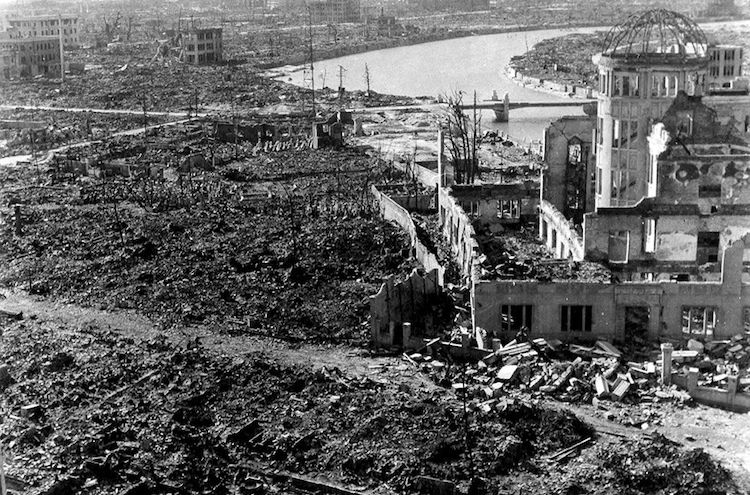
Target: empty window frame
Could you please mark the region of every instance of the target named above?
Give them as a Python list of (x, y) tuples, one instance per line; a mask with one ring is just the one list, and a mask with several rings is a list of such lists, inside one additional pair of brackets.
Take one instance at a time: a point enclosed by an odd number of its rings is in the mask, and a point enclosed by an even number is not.
[(524, 326), (531, 331), (532, 327), (532, 305), (501, 305), (500, 316), (500, 330), (504, 332), (517, 332)]
[(705, 337), (713, 336), (716, 323), (716, 307), (706, 306), (682, 306), (682, 332), (685, 334), (707, 336)]
[(656, 219), (652, 218), (645, 218), (643, 221), (643, 249), (644, 253), (654, 253), (656, 250)]
[(561, 305), (561, 332), (592, 332), (592, 305)]
[(520, 200), (498, 200), (498, 212), (497, 217), (503, 219), (516, 219), (520, 218)]
[(721, 184), (707, 184), (705, 185), (700, 185), (698, 193), (699, 198), (717, 198), (721, 197)]
[(708, 263), (718, 263), (720, 239), (720, 232), (703, 231), (705, 232), (698, 232), (697, 243), (697, 251), (696, 260), (699, 264)]
[(628, 263), (629, 245), (629, 231), (624, 230), (622, 231), (609, 231), (608, 248), (608, 260), (612, 263)]

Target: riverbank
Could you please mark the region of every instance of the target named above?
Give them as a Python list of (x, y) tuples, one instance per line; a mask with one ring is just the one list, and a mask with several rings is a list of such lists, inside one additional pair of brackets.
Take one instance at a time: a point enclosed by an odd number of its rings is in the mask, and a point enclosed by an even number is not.
[[(507, 76), (518, 84), (554, 94), (589, 98), (594, 96), (598, 78), (598, 71), (592, 60), (592, 56), (599, 52), (606, 36), (606, 31), (592, 33), (575, 33), (541, 41), (521, 56), (513, 57), (506, 71)], [(750, 27), (739, 24), (732, 28), (708, 26), (705, 30), (710, 43), (739, 45), (744, 47), (743, 70), (746, 74), (750, 63)], [(739, 23), (750, 20), (750, 19), (732, 20)]]

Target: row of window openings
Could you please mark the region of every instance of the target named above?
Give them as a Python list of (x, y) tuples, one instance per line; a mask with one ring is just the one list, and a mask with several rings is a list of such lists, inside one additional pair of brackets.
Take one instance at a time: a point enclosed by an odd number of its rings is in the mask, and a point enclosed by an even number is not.
[[(520, 214), (521, 200), (497, 200), (497, 218), (504, 219), (516, 219), (520, 218)], [(462, 208), (470, 218), (478, 218), (480, 215), (480, 203), (477, 201), (462, 202)]]
[[(627, 120), (613, 119), (612, 134), (612, 148), (636, 148), (636, 143), (638, 136), (638, 121), (634, 119), (632, 120)], [(598, 119), (598, 129), (603, 129), (604, 125), (604, 119), (600, 116)], [(599, 144), (603, 144), (603, 133), (599, 132), (597, 136), (597, 141)]]
[[(723, 52), (725, 61), (735, 61), (735, 50), (727, 50)], [(717, 50), (713, 50), (711, 53), (710, 60), (715, 61), (720, 61), (720, 52)]]
[[(711, 306), (682, 306), (681, 311), (681, 325), (682, 333), (691, 335), (712, 336), (715, 330), (716, 325), (718, 308)], [(560, 332), (592, 332), (593, 312), (591, 305), (562, 305), (560, 311)], [(500, 330), (504, 332), (517, 332), (524, 326), (530, 331), (532, 330), (533, 316), (533, 305), (501, 305), (500, 318)], [(743, 307), (743, 326), (745, 334), (750, 334), (750, 307)]]
[[(205, 54), (199, 54), (197, 58), (198, 63), (209, 62), (215, 61), (214, 60), (214, 54), (212, 53), (207, 53)], [(195, 55), (188, 55), (187, 58), (188, 63), (194, 63), (196, 60)]]
[[(213, 43), (209, 43), (207, 44), (198, 44), (197, 47), (198, 51), (209, 50), (213, 50)], [(187, 49), (189, 50), (187, 51), (195, 51), (195, 45), (191, 44), (189, 44)]]
[[(560, 308), (560, 330), (563, 332), (592, 332), (592, 317), (593, 311), (591, 305), (562, 305)], [(525, 327), (531, 332), (533, 317), (533, 305), (501, 305), (500, 318), (500, 327), (501, 331), (515, 332)]]
[[(641, 80), (640, 75), (631, 74), (613, 76), (602, 72), (600, 75), (600, 93), (610, 96), (640, 96), (640, 86)], [(651, 76), (651, 89), (650, 93), (652, 97), (657, 97), (676, 96), (679, 88), (679, 76), (659, 75), (655, 74)]]
[[(733, 77), (735, 74), (735, 65), (724, 65), (722, 72), (724, 77)], [(719, 77), (720, 73), (720, 66), (709, 66), (709, 76), (714, 77)]]

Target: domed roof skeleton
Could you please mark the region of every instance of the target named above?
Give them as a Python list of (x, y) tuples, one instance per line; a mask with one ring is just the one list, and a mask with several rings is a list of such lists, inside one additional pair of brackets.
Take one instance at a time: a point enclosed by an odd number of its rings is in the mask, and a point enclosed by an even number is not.
[[(612, 27), (605, 38), (602, 54), (609, 57), (615, 57), (636, 58), (650, 55), (663, 54), (704, 57), (708, 43), (705, 34), (696, 23), (687, 17), (678, 13), (663, 9), (654, 9), (630, 16), (626, 21)], [(679, 53), (670, 53), (669, 50), (677, 44)]]

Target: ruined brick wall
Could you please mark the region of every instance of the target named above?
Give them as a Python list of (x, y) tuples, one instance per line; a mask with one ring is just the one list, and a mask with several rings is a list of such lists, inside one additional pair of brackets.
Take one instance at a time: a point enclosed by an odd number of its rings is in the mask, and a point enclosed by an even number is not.
[[(441, 290), (441, 286), (438, 280), (438, 271), (434, 270), (422, 275), (416, 268), (405, 281), (396, 281), (394, 277), (389, 278), (381, 287), (378, 293), (370, 297), (370, 313), (371, 335), (373, 341), (376, 345), (387, 346), (397, 345), (407, 348), (416, 348), (420, 346), (423, 338), (433, 336), (435, 328), (431, 306), (437, 303)], [(412, 325), (404, 330), (405, 321)]]
[(540, 206), (539, 214), (540, 218), (540, 236), (556, 258), (565, 259), (569, 258), (578, 261), (584, 260), (584, 247), (583, 240), (574, 227), (552, 204), (542, 199)]
[[(501, 314), (503, 306), (529, 306), (532, 335), (569, 340), (592, 340), (598, 338), (621, 340), (625, 338), (625, 315), (628, 307), (648, 308), (647, 334), (653, 339), (697, 337), (683, 332), (685, 321), (685, 308), (709, 308), (715, 316), (715, 325), (701, 337), (709, 339), (724, 339), (743, 332), (745, 308), (750, 308), (750, 284), (747, 279), (750, 256), (750, 234), (746, 234), (723, 252), (723, 271), (719, 282), (604, 283), (576, 282), (541, 283), (534, 281), (476, 281), (472, 288), (472, 296), (475, 324), (501, 338)], [(576, 331), (563, 324), (563, 306), (590, 306), (590, 327), (573, 325), (582, 330)]]
[(384, 219), (394, 222), (407, 232), (410, 238), (412, 254), (427, 271), (437, 270), (438, 276), (438, 281), (442, 286), (445, 269), (439, 262), (435, 254), (430, 251), (419, 239), (416, 231), (416, 227), (408, 211), (387, 195), (379, 191), (377, 187), (373, 185), (371, 189), (377, 203), (381, 215)]

